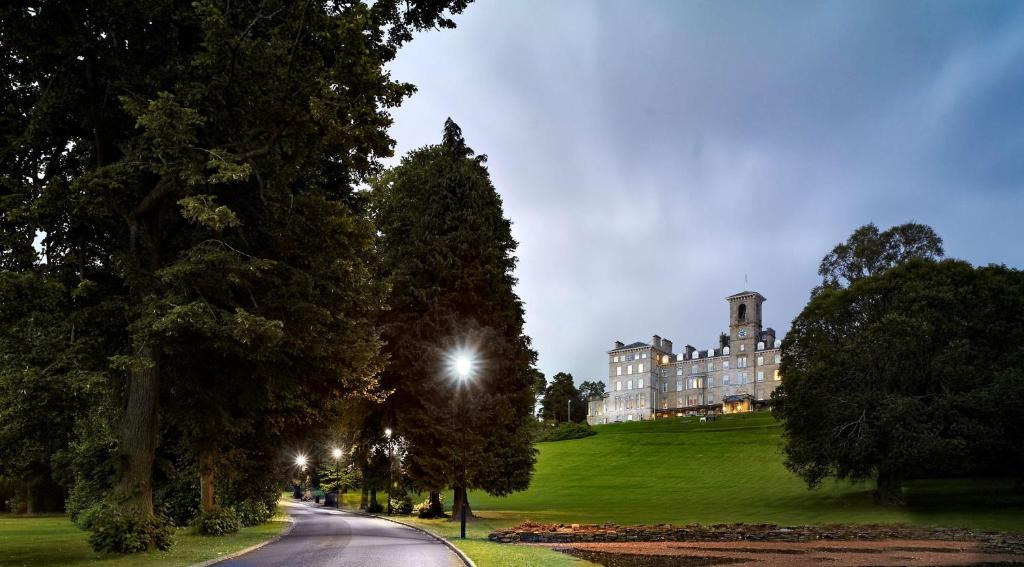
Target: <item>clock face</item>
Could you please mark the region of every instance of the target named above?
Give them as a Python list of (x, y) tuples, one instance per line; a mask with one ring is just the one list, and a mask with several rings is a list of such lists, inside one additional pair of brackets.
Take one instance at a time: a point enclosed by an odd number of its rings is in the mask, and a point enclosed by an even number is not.
[(744, 329), (742, 329), (738, 331), (738, 336), (742, 338), (742, 337), (746, 337), (746, 330)]

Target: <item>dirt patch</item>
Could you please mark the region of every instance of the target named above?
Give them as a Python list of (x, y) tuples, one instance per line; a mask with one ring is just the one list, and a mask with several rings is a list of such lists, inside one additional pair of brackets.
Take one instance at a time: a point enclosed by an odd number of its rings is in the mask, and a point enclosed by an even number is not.
[(817, 542), (784, 542), (762, 543), (740, 542), (639, 542), (617, 543), (535, 544), (550, 548), (609, 567), (688, 567), (711, 566), (805, 567), (824, 565), (862, 567), (1024, 565), (1024, 555), (987, 550), (978, 542), (947, 542), (895, 540), (889, 541)]

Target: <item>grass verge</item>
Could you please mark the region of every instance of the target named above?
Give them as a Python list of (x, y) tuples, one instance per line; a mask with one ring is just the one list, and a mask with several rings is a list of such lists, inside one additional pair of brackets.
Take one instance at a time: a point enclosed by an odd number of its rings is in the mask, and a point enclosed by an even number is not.
[(84, 566), (95, 567), (159, 567), (184, 566), (224, 556), (274, 537), (288, 525), (287, 517), (279, 507), (275, 516), (270, 523), (243, 529), (235, 534), (219, 537), (209, 537), (193, 534), (189, 528), (179, 528), (175, 535), (176, 544), (168, 552), (155, 552), (125, 555), (112, 555), (93, 552), (87, 542), (87, 532), (80, 530), (63, 515), (20, 516), (0, 515), (0, 567), (66, 567)]

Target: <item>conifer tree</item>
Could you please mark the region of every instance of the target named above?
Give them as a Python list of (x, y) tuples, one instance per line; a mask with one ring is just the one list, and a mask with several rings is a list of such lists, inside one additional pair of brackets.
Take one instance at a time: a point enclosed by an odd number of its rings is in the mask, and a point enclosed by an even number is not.
[[(373, 182), (373, 210), (378, 229), (381, 278), (389, 284), (388, 308), (380, 317), (388, 364), (382, 375), (382, 388), (393, 392), (380, 409), (385, 419), (407, 442), (405, 471), (419, 488), (430, 492), (435, 508), (439, 507), (439, 491), (451, 487), (454, 491), (453, 517), (458, 517), (468, 488), (500, 495), (527, 488), (535, 459), (529, 433), (537, 372), (532, 366), (536, 356), (523, 329), (524, 309), (514, 290), (515, 247), (510, 221), (503, 216), (501, 199), (491, 183), (483, 155), (476, 155), (467, 145), (459, 127), (449, 118), (445, 124), (442, 144), (417, 149)], [(469, 356), (474, 361), (469, 379), (461, 382), (450, 367), (455, 356)]]

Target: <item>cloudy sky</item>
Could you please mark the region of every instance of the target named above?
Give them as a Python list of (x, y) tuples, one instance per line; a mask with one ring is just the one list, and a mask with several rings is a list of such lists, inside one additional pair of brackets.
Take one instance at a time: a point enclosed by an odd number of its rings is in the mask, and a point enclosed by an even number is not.
[(579, 380), (607, 377), (606, 352), (614, 340), (649, 341), (652, 333), (708, 349), (727, 326), (726, 295), (749, 287), (766, 295), (765, 322), (783, 333), (807, 300), (820, 258), (858, 226), (872, 221), (883, 228), (913, 219), (932, 225), (944, 239), (948, 256), (1024, 268), (1024, 2), (780, 2), (556, 0), (479, 0), (457, 19), (458, 30), (422, 33), (391, 66), (394, 77), (417, 84), (419, 92), (394, 114), (398, 153), (439, 141), (443, 122), (448, 115), (461, 125), (470, 147), (489, 156), (489, 168), (519, 242), (518, 293), (526, 303), (527, 327), (546, 375), (568, 370)]

